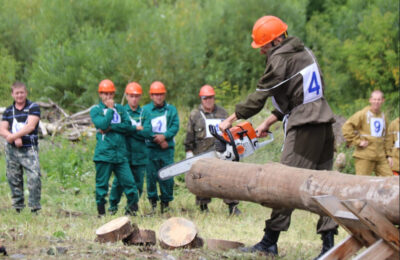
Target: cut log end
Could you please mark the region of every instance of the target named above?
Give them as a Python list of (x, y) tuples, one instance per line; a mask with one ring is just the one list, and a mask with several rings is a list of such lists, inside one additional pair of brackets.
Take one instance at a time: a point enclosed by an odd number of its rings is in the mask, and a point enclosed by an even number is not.
[(105, 224), (96, 230), (97, 240), (97, 241), (101, 243), (112, 242), (116, 242), (125, 238), (132, 234), (137, 227), (136, 225), (132, 226), (130, 221), (129, 218), (124, 216), (113, 220)]
[(163, 223), (159, 230), (160, 241), (160, 245), (165, 248), (173, 249), (174, 248), (183, 247), (189, 245), (195, 238), (197, 234), (197, 230), (194, 223), (184, 218), (174, 217), (169, 219)]

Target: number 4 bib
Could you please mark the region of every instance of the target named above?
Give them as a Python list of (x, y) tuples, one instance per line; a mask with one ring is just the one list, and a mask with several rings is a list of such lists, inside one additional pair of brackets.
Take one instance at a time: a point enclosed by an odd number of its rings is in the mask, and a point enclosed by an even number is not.
[(304, 104), (315, 101), (315, 100), (319, 99), (323, 96), (321, 79), (317, 64), (313, 63), (302, 70), (299, 72), (302, 74), (303, 78), (303, 97), (304, 95), (303, 104)]

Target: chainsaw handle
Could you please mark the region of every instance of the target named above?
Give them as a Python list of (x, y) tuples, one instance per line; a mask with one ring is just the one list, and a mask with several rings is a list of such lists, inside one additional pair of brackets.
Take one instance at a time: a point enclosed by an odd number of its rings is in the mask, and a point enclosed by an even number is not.
[(268, 136), (271, 137), (266, 140), (262, 142), (257, 142), (256, 148), (259, 149), (257, 148), (262, 148), (263, 146), (267, 145), (272, 142), (274, 141), (274, 136), (272, 132), (268, 132)]
[(226, 129), (225, 131), (227, 134), (230, 140), (230, 142), (229, 142), (232, 147), (233, 153), (234, 151), (235, 159), (232, 161), (239, 161), (239, 156), (236, 145), (235, 141), (231, 132), (229, 129)]
[(215, 126), (211, 124), (210, 123), (209, 128), (210, 132), (212, 136), (213, 136), (218, 140), (225, 144), (228, 143), (222, 136), (218, 134), (216, 127), (217, 126)]

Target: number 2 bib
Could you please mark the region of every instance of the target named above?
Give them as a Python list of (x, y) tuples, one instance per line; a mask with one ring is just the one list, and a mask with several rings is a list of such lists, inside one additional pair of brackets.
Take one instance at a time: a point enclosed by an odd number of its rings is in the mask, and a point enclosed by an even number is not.
[(167, 110), (164, 115), (154, 118), (151, 120), (152, 130), (153, 133), (165, 133), (167, 130), (167, 119), (166, 114), (167, 116)]

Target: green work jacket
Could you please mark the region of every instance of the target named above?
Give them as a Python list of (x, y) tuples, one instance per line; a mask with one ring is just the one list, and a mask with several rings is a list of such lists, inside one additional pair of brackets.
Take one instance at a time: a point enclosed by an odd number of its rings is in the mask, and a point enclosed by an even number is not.
[[(90, 111), (91, 118), (97, 130), (96, 138), (97, 142), (93, 160), (98, 161), (114, 163), (128, 162), (128, 153), (125, 136), (128, 130), (132, 128), (130, 122), (129, 118), (123, 106), (115, 103), (114, 109), (107, 108), (100, 100), (99, 104), (94, 106)], [(103, 135), (99, 130), (106, 131)]]
[[(132, 110), (128, 103), (124, 107), (128, 115), (131, 122), (131, 126), (127, 133), (126, 139), (129, 153), (128, 157), (130, 165), (146, 165), (148, 160), (148, 155), (147, 148), (145, 142), (145, 138), (150, 136), (151, 128), (149, 114), (141, 107), (139, 105), (135, 111)], [(137, 131), (136, 128), (137, 124), (143, 126), (143, 130)]]
[[(179, 128), (179, 119), (176, 107), (172, 105), (165, 102), (163, 107), (156, 107), (153, 102), (152, 102), (142, 107), (149, 114), (150, 118), (151, 129), (150, 133), (151, 133), (149, 138), (146, 138), (146, 143), (147, 147), (152, 148), (161, 148), (157, 143), (153, 142), (153, 137), (157, 134), (163, 134), (168, 142), (168, 148), (174, 148), (175, 144), (174, 137), (178, 132)], [(166, 122), (163, 120), (166, 119)]]

